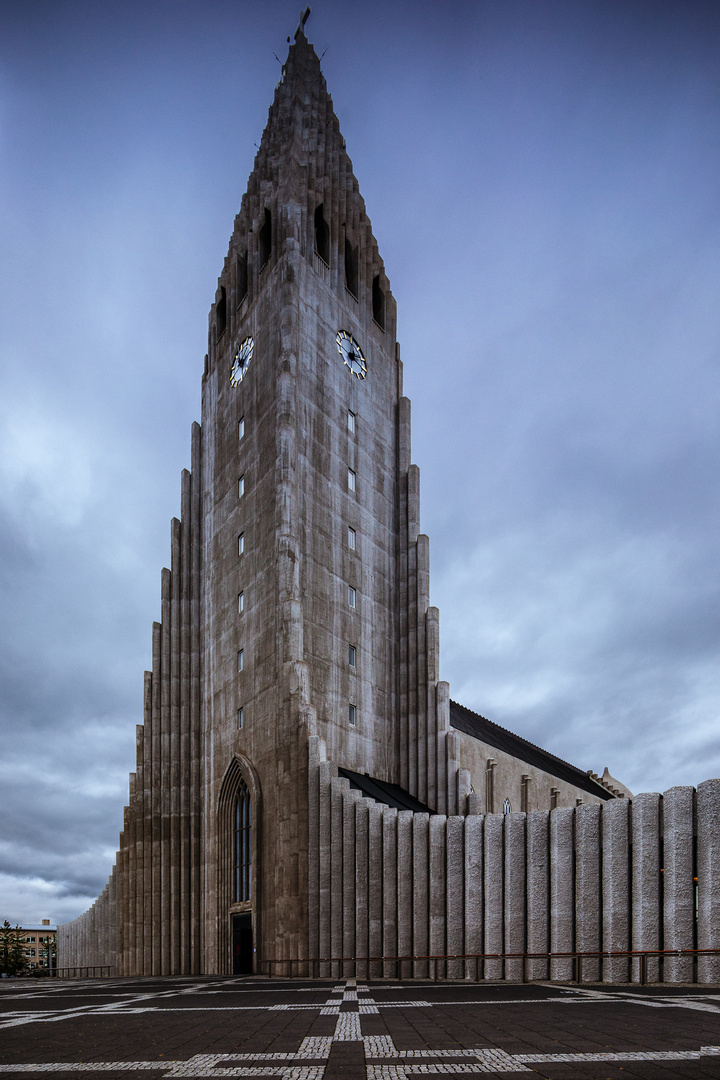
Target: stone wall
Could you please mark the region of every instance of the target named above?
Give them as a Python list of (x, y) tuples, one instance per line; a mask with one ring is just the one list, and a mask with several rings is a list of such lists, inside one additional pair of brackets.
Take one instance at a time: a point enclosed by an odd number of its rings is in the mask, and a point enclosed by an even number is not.
[[(617, 798), (603, 804), (506, 814), (433, 815), (400, 811), (362, 796), (324, 757), (322, 741), (314, 739), (310, 748), (310, 955), (334, 960), (320, 965), (320, 973), (330, 977), (356, 974), (353, 958), (504, 953), (720, 948), (720, 838), (716, 827), (720, 812), (720, 780), (638, 796), (633, 802)], [(720, 957), (649, 960), (649, 981), (720, 981)], [(629, 982), (641, 977), (638, 959), (586, 959), (582, 971), (582, 981)], [(357, 977), (425, 977), (429, 961), (374, 960), (357, 962)], [(572, 959), (529, 960), (528, 978), (564, 980), (573, 978)], [(488, 959), (478, 964), (481, 979), (521, 979), (520, 961)], [(475, 977), (475, 961), (450, 960), (441, 972), (449, 978)]]

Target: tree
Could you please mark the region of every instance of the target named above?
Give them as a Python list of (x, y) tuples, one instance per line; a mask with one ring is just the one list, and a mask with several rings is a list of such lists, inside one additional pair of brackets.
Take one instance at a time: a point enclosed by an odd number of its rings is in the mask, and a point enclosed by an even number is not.
[(51, 975), (53, 974), (56, 964), (57, 949), (56, 948), (56, 938), (49, 934), (44, 940), (40, 939), (41, 943), (38, 951), (43, 963), (48, 969)]
[(11, 975), (15, 975), (26, 968), (23, 932), (18, 924), (13, 928), (7, 918), (0, 927), (0, 971)]

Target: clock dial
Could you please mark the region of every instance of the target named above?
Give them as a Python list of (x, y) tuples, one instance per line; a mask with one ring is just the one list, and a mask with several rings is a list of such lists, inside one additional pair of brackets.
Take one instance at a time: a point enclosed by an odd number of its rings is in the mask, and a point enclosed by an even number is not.
[(238, 348), (235, 354), (231, 371), (230, 381), (233, 386), (237, 385), (242, 381), (246, 374), (253, 354), (254, 344), (253, 338), (249, 336), (242, 343)]
[(339, 351), (345, 363), (353, 374), (359, 379), (365, 379), (367, 372), (367, 364), (360, 347), (356, 340), (346, 330), (339, 330), (336, 336), (336, 340)]

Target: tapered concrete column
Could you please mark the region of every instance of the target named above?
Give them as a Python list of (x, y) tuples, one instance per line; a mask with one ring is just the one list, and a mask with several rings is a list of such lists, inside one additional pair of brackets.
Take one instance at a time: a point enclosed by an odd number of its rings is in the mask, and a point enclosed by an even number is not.
[[(484, 816), (479, 814), (465, 819), (464, 826), (464, 909), (465, 933), (464, 954), (477, 955), (483, 953), (484, 903), (484, 892), (483, 877), (484, 857), (483, 850)], [(465, 965), (465, 978), (476, 979), (476, 966), (478, 977), (483, 977), (483, 965), (481, 960), (478, 965), (469, 959)]]
[[(527, 871), (527, 951), (531, 953), (547, 953), (550, 947), (549, 940), (549, 811), (533, 811), (527, 814), (526, 825)], [(549, 963), (547, 959), (534, 959), (527, 962), (527, 978), (534, 980), (547, 979), (549, 975)]]
[[(334, 769), (328, 761), (318, 764), (318, 954), (318, 958), (331, 956), (331, 862), (332, 858), (331, 835), (332, 816), (331, 811), (331, 780)], [(326, 978), (330, 976), (330, 965), (322, 964), (319, 969), (320, 976)]]
[[(464, 951), (464, 912), (463, 908), (464, 890), (464, 817), (451, 817), (447, 819), (446, 834), (446, 876), (445, 889), (447, 910), (446, 925), (446, 950), (449, 955), (461, 955)], [(464, 977), (464, 967), (462, 961), (449, 960), (447, 966), (447, 979), (459, 979)]]
[[(503, 815), (487, 814), (484, 819), (485, 824), (484, 837), (484, 952), (501, 954), (503, 950), (504, 907), (503, 872)], [(485, 980), (497, 980), (503, 978), (503, 960), (486, 959), (484, 975)]]
[[(383, 909), (383, 941), (382, 952), (384, 956), (396, 956), (398, 952), (398, 920), (399, 916), (397, 882), (398, 866), (397, 833), (397, 824), (398, 812), (396, 808), (385, 807), (382, 820), (382, 863), (383, 883), (382, 887)], [(383, 965), (383, 978), (397, 978), (399, 974), (396, 963), (389, 961)]]
[[(413, 886), (413, 956), (424, 956), (428, 955), (429, 939), (429, 903), (429, 814), (415, 813), (413, 817), (412, 842)], [(420, 961), (413, 964), (414, 977), (419, 978), (427, 977), (428, 971), (427, 961)]]
[[(354, 956), (367, 958), (368, 954), (369, 876), (369, 813), (370, 799), (360, 798), (355, 803), (355, 859), (354, 866), (355, 888), (355, 941)], [(367, 980), (367, 960), (360, 960), (355, 966), (355, 971), (358, 978)]]
[[(397, 817), (397, 956), (404, 957), (412, 955), (413, 947), (413, 864), (412, 849), (413, 819), (414, 815), (412, 811), (399, 811)], [(400, 964), (399, 977), (412, 977), (412, 965), (406, 962)]]
[[(571, 808), (556, 808), (550, 812), (550, 952), (572, 952), (575, 946), (574, 937), (574, 828), (575, 809)], [(553, 981), (567, 981), (573, 978), (573, 959), (551, 959), (550, 976)]]
[[(600, 805), (586, 804), (576, 808), (575, 815), (576, 878), (575, 884), (576, 931), (575, 946), (578, 952), (599, 952), (601, 948), (601, 817), (602, 809)], [(582, 982), (600, 981), (600, 959), (585, 958), (582, 962)]]
[[(694, 949), (694, 931), (695, 901), (693, 853), (694, 815), (694, 787), (674, 787), (663, 794), (664, 877), (663, 881), (664, 949)], [(663, 982), (690, 982), (693, 978), (693, 957), (664, 957)]]
[[(660, 946), (660, 898), (661, 876), (660, 813), (660, 796), (656, 793), (643, 793), (634, 798), (631, 810), (632, 864), (632, 950), (657, 950)], [(658, 982), (660, 975), (659, 958), (647, 958), (646, 972), (647, 982)], [(632, 962), (632, 978), (634, 982), (640, 981), (640, 960), (635, 958)]]
[[(383, 905), (382, 891), (383, 879), (383, 817), (386, 806), (371, 802), (368, 809), (368, 878), (369, 882), (368, 905), (368, 955), (377, 957), (382, 954)], [(377, 978), (382, 976), (382, 963), (374, 962), (369, 965), (368, 977)]]
[[(358, 869), (356, 865), (356, 804), (361, 795), (360, 790), (351, 788), (345, 791), (343, 802), (342, 866), (343, 870), (343, 932), (341, 953), (343, 957), (350, 958), (356, 956), (356, 884)], [(355, 965), (352, 960), (346, 959), (343, 965), (343, 976), (347, 978), (356, 977)]]
[[(331, 852), (330, 867), (330, 937), (331, 957), (336, 958), (342, 956), (343, 940), (343, 807), (344, 795), (349, 789), (349, 782), (346, 778), (334, 776), (331, 781), (331, 804), (330, 808), (331, 820), (330, 848)], [(338, 979), (341, 975), (341, 965), (335, 962), (331, 967), (331, 977)]]
[[(613, 799), (603, 805), (602, 820), (603, 858), (602, 862), (603, 884), (603, 951), (628, 950), (630, 942), (629, 900), (630, 896), (629, 865), (629, 803), (627, 799)], [(602, 977), (604, 982), (624, 983), (629, 980), (629, 961), (623, 958), (603, 960)]]
[[(442, 815), (434, 815), (429, 818), (429, 872), (428, 876), (429, 892), (429, 952), (431, 956), (446, 955), (446, 833), (447, 819)], [(444, 963), (438, 971), (438, 976), (444, 975)]]
[[(526, 815), (522, 813), (511, 813), (504, 816), (504, 869), (505, 891), (504, 916), (504, 948), (506, 953), (524, 953), (526, 949), (526, 925), (525, 921), (526, 903)], [(523, 962), (519, 959), (505, 961), (505, 978), (514, 981), (523, 980)]]
[[(699, 784), (696, 797), (697, 829), (698, 924), (698, 949), (720, 949), (720, 830), (718, 826), (720, 819), (720, 780), (712, 779)], [(698, 958), (698, 983), (712, 983), (720, 981), (720, 956), (707, 956)]]
[(324, 756), (319, 737), (311, 736), (308, 740), (308, 956), (315, 959), (319, 954), (319, 816), (320, 811), (319, 794), (319, 767)]

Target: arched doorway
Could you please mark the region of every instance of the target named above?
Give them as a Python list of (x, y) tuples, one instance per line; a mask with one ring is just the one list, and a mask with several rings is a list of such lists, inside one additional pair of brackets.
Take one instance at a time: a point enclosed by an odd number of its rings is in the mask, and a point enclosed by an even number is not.
[(218, 886), (218, 922), (219, 970), (238, 975), (254, 973), (258, 954), (259, 929), (258, 920), (259, 906), (257, 892), (258, 877), (257, 873), (259, 802), (259, 787), (254, 769), (246, 759), (236, 754), (229, 765), (222, 783), (218, 809)]

